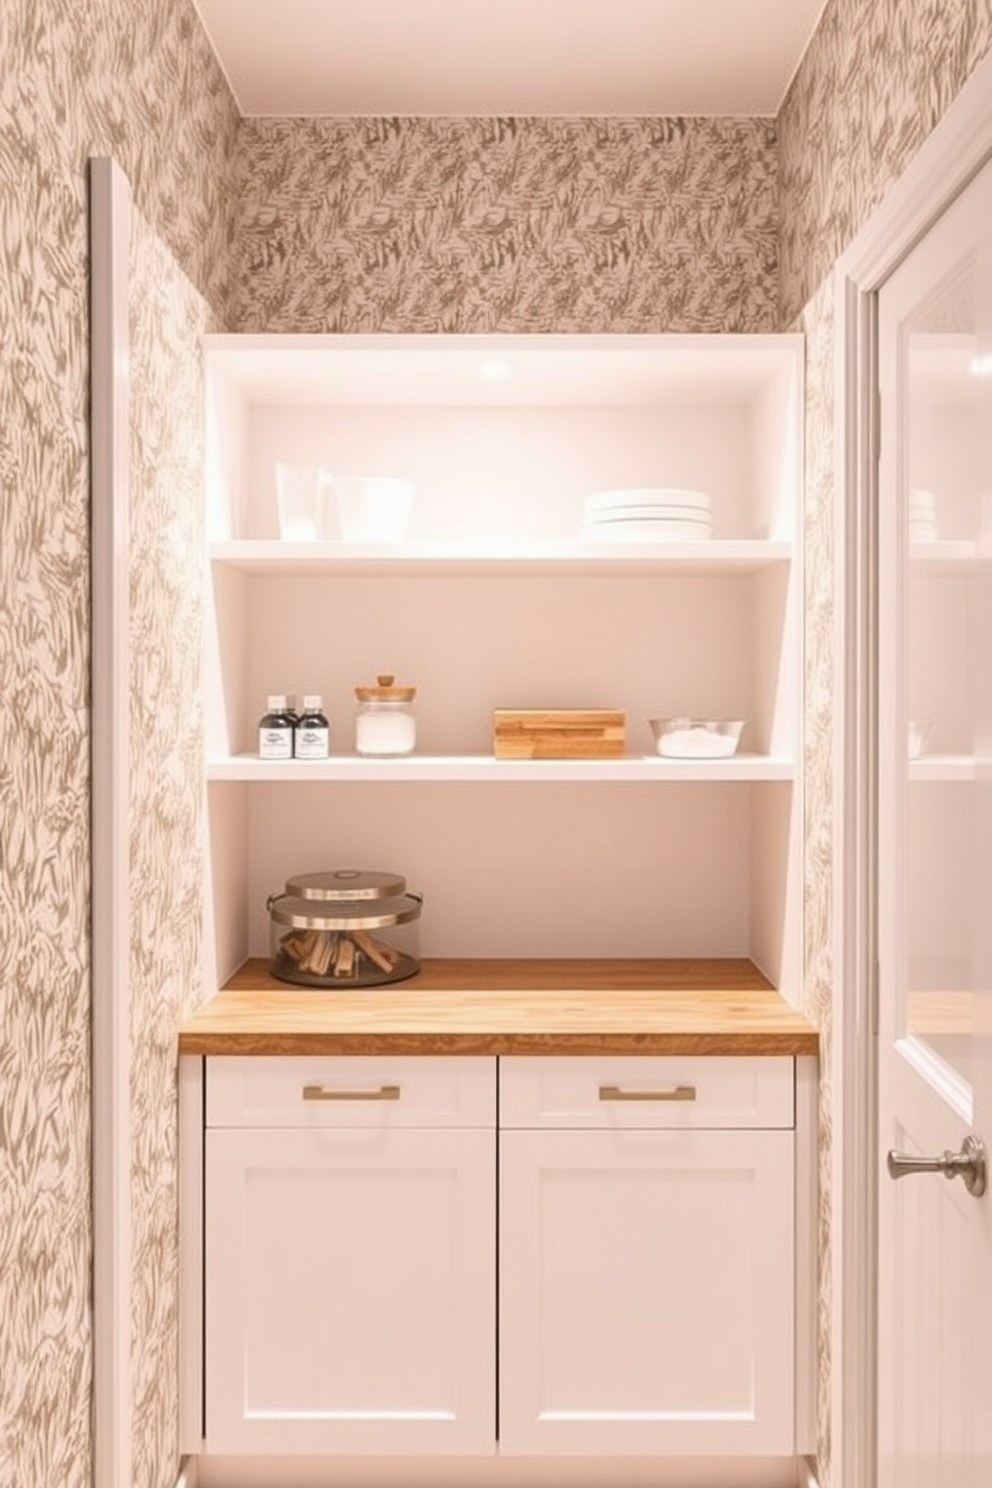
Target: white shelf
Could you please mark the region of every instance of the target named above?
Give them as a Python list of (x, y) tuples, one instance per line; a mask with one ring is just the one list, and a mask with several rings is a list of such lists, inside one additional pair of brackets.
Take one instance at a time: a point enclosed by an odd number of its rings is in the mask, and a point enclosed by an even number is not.
[(743, 540), (633, 544), (553, 541), (541, 542), (486, 541), (477, 543), (413, 542), (401, 544), (362, 545), (337, 542), (290, 543), (277, 540), (239, 540), (211, 544), (209, 553), (212, 563), (254, 574), (401, 576), (438, 576), (446, 573), (473, 574), (592, 575), (690, 573), (747, 573), (790, 562), (791, 544), (779, 541)]
[[(783, 988), (801, 985), (801, 676), (803, 339), (793, 336), (432, 336), (225, 336), (206, 339), (207, 527), (204, 678), (211, 875), (205, 942), (219, 976), (268, 945), (267, 894), (301, 868), (361, 860), (401, 871), (430, 904), (425, 955), (684, 954), (747, 955)], [(403, 474), (417, 488), (408, 541), (394, 545), (346, 543), (335, 503), (324, 504), (325, 541), (279, 541), (273, 470), (280, 460), (314, 464), (340, 475)], [(622, 707), (634, 730), (620, 759), (497, 760), (487, 722), (494, 707)], [(661, 485), (706, 491), (713, 501), (713, 537), (696, 542), (610, 541), (580, 526), (589, 492)], [(414, 685), (423, 708), (414, 755), (384, 760), (351, 754), (355, 683), (387, 670)], [(327, 761), (262, 761), (255, 752), (258, 714), (268, 693), (321, 693), (336, 750)], [(647, 721), (666, 712), (747, 719), (746, 752), (720, 760), (665, 760), (652, 751)], [(505, 378), (487, 379), (483, 366), (496, 359), (509, 365)]]
[(912, 542), (909, 547), (910, 563), (914, 566), (939, 569), (967, 569), (974, 563), (978, 555), (978, 549), (974, 542), (961, 539), (950, 539), (925, 542)]
[[(381, 407), (470, 406), (593, 407), (685, 403), (744, 402), (754, 398), (801, 347), (800, 336), (739, 334), (582, 335), (487, 334), (367, 335), (261, 333), (256, 335), (218, 334), (207, 337), (208, 365), (253, 406)], [(507, 376), (492, 380), (483, 369), (496, 358), (504, 364)]]
[(908, 776), (912, 782), (967, 782), (976, 780), (976, 759), (970, 755), (926, 755), (909, 761)]
[(665, 759), (655, 755), (627, 756), (611, 759), (509, 760), (483, 755), (430, 756), (417, 754), (394, 758), (370, 758), (353, 755), (338, 755), (322, 761), (268, 761), (251, 754), (208, 761), (207, 778), (212, 781), (277, 782), (392, 782), (459, 781), (466, 782), (577, 781), (593, 782), (788, 781), (794, 778), (794, 764), (786, 758), (744, 753), (726, 759), (692, 760)]

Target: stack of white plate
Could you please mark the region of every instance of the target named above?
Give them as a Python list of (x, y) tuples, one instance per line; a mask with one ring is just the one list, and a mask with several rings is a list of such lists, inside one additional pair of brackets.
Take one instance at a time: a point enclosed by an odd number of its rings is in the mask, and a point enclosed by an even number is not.
[(711, 498), (703, 492), (672, 488), (628, 488), (596, 492), (585, 497), (582, 534), (585, 539), (598, 542), (608, 541), (635, 542), (645, 540), (668, 541), (698, 541), (711, 537)]
[(911, 489), (909, 508), (909, 541), (914, 543), (919, 542), (932, 542), (937, 540), (938, 532), (936, 513), (936, 500), (933, 492), (922, 489)]

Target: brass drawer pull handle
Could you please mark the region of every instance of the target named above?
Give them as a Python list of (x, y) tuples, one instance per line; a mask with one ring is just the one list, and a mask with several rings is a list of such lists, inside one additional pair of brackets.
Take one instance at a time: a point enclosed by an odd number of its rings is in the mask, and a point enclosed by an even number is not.
[(615, 1085), (600, 1085), (599, 1090), (599, 1101), (643, 1101), (688, 1102), (695, 1101), (697, 1097), (696, 1087), (689, 1085), (679, 1085), (667, 1090), (649, 1091), (625, 1090)]
[(308, 1084), (303, 1087), (302, 1095), (304, 1100), (311, 1101), (395, 1101), (400, 1099), (400, 1085), (387, 1084), (371, 1089), (331, 1089), (317, 1084)]

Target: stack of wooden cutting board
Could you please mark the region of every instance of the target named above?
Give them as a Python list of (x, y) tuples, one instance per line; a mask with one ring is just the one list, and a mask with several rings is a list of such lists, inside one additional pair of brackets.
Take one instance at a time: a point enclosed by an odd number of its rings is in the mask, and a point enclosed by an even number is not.
[(609, 758), (623, 756), (625, 749), (626, 719), (625, 710), (609, 709), (495, 709), (494, 714), (494, 754), (499, 759), (558, 759)]

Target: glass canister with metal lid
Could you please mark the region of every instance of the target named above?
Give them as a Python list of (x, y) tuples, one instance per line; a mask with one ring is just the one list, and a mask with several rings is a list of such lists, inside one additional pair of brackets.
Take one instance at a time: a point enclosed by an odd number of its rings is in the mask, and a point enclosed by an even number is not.
[(269, 897), (271, 972), (278, 979), (303, 985), (332, 988), (372, 986), (402, 980), (419, 971), (419, 925), (422, 897), (408, 891), (402, 875), (368, 870), (339, 869), (298, 875), (286, 880), (285, 893)]

